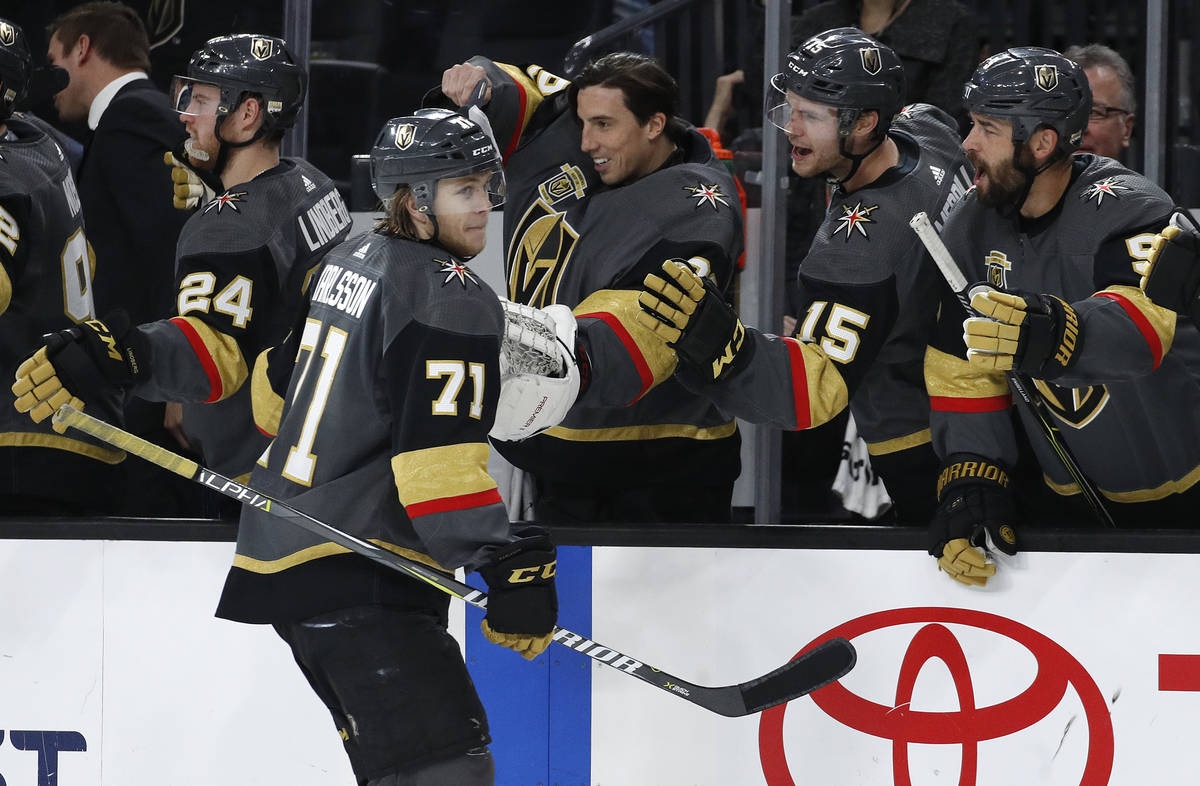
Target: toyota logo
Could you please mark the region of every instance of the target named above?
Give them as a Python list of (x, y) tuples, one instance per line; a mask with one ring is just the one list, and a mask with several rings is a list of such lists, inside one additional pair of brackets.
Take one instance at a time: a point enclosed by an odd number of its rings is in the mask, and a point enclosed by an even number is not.
[[(1087, 754), (1078, 786), (1106, 786), (1112, 770), (1114, 750), (1113, 729), (1106, 700), (1090, 675), (1070, 653), (1046, 636), (1014, 620), (981, 611), (953, 608), (923, 607), (879, 611), (847, 622), (807, 644), (804, 649), (838, 635), (850, 640), (872, 632), (898, 626), (919, 626), (901, 659), (893, 706), (883, 705), (854, 694), (837, 681), (811, 695), (816, 706), (830, 718), (851, 729), (892, 742), (892, 769), (894, 786), (911, 786), (909, 744), (961, 745), (961, 769), (957, 784), (968, 786), (977, 783), (980, 745), (1021, 731), (1043, 720), (1061, 704), (1071, 687), (1082, 703), (1088, 738)], [(1004, 638), (1029, 652), (1036, 662), (1036, 677), (1019, 694), (987, 706), (976, 706), (975, 692), (963, 647), (947, 625), (967, 626)], [(784, 718), (788, 704), (762, 712), (759, 733), (761, 763), (768, 786), (795, 786), (784, 750)], [(953, 681), (958, 709), (951, 711), (918, 711), (910, 708), (914, 687), (924, 665), (932, 660), (941, 660)]]

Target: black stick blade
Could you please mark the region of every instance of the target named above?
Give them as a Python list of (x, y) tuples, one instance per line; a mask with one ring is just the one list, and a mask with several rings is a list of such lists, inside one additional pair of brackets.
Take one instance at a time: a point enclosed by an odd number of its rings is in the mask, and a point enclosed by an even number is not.
[(738, 686), (745, 704), (745, 714), (756, 713), (810, 693), (841, 678), (853, 668), (856, 662), (856, 651), (849, 641), (843, 638), (834, 638), (803, 652), (783, 666), (763, 676)]

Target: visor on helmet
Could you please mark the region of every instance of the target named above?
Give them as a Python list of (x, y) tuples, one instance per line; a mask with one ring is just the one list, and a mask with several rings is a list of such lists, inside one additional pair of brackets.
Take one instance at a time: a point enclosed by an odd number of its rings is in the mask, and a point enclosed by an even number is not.
[(788, 90), (784, 73), (779, 73), (772, 77), (764, 101), (764, 115), (768, 123), (786, 133), (791, 133), (788, 125), (792, 123), (793, 115), (798, 115), (806, 126), (825, 124), (832, 125), (837, 123), (836, 107), (809, 100), (810, 104), (816, 104), (829, 111), (816, 112), (810, 107), (802, 106), (803, 97), (796, 93)]
[(175, 111), (181, 115), (199, 117), (226, 114), (229, 108), (222, 104), (222, 89), (216, 84), (200, 81), (184, 76), (176, 76), (173, 81), (172, 90)]
[[(446, 174), (434, 180), (425, 180), (413, 183), (381, 183), (373, 176), (373, 182), (377, 183), (377, 192), (381, 199), (390, 199), (403, 184), (409, 186), (418, 209), (427, 214), (437, 216), (457, 215), (489, 211), (504, 204), (506, 193), (506, 181), (500, 162), (494, 161), (487, 164)], [(375, 161), (371, 168), (375, 170)]]

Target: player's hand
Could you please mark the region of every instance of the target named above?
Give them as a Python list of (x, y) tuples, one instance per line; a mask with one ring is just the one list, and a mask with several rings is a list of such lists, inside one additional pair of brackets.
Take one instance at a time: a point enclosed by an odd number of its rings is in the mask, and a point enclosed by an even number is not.
[(639, 302), (642, 310), (635, 317), (637, 322), (674, 348), (679, 359), (702, 373), (705, 379), (712, 381), (722, 380), (741, 368), (748, 361), (750, 352), (746, 351), (745, 330), (736, 313), (726, 302), (711, 280), (700, 278), (687, 264), (669, 259), (661, 265), (665, 278), (652, 273), (645, 276)]
[(478, 569), (489, 588), (487, 614), (481, 625), (483, 633), (489, 641), (514, 650), (530, 661), (544, 651), (551, 641), (557, 617), (558, 604), (555, 584), (556, 564), (556, 548), (545, 531), (536, 527), (529, 527), (517, 533), (522, 538), (496, 552), (490, 563)]
[(964, 323), (964, 339), (967, 349), (967, 358), (971, 364), (997, 370), (1017, 370), (1042, 379), (1055, 379), (1067, 371), (1074, 363), (1082, 346), (1082, 335), (1077, 315), (1071, 305), (1054, 295), (1026, 293), (1007, 293), (989, 289), (974, 293), (971, 300), (971, 307), (983, 316), (969, 318)]
[(1200, 238), (1193, 230), (1181, 228), (1172, 224), (1161, 230), (1152, 241), (1151, 250), (1147, 260), (1134, 265), (1135, 271), (1142, 276), (1140, 286), (1147, 296), (1158, 305), (1189, 317), (1194, 321), (1200, 320)]
[(176, 209), (185, 210), (192, 210), (211, 201), (216, 195), (215, 190), (208, 185), (185, 161), (183, 154), (177, 154), (169, 151), (164, 154), (163, 160), (165, 165), (171, 167), (171, 174), (173, 185), (173, 204)]
[[(90, 403), (97, 414), (119, 419), (123, 404), (123, 391), (148, 373), (148, 345), (136, 330), (131, 329), (128, 317), (122, 310), (108, 316), (105, 321), (93, 320), (44, 336), (45, 345), (18, 366), (12, 392), (16, 397), (14, 405), (18, 412), (27, 413), (36, 424), (49, 417), (63, 404), (69, 403), (81, 411)], [(65, 432), (66, 424), (54, 424), (53, 429), (60, 433)]]
[(984, 586), (997, 569), (993, 560), (998, 555), (1014, 556), (1018, 551), (1015, 527), (1015, 510), (1009, 490), (1009, 475), (1003, 467), (983, 457), (965, 453), (949, 456), (938, 478), (938, 507), (929, 526), (929, 553), (937, 558), (938, 568), (960, 583), (973, 586)]
[(486, 105), (491, 99), (491, 83), (487, 78), (485, 69), (479, 66), (463, 63), (451, 67), (443, 72), (441, 88), (444, 95), (460, 107), (468, 104), (476, 87), (481, 80), (485, 80), (486, 84), (480, 105)]

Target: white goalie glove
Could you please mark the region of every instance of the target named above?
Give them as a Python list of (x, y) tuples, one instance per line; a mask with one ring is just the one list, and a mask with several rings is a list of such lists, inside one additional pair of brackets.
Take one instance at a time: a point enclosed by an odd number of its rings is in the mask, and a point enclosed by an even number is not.
[(575, 401), (580, 389), (580, 372), (574, 355), (576, 323), (570, 308), (560, 305), (552, 305), (543, 310), (501, 299), (505, 317), (505, 330), (500, 355), (501, 387), (494, 426), (489, 433), (492, 438), (505, 441), (517, 441), (533, 436), (561, 422)]

